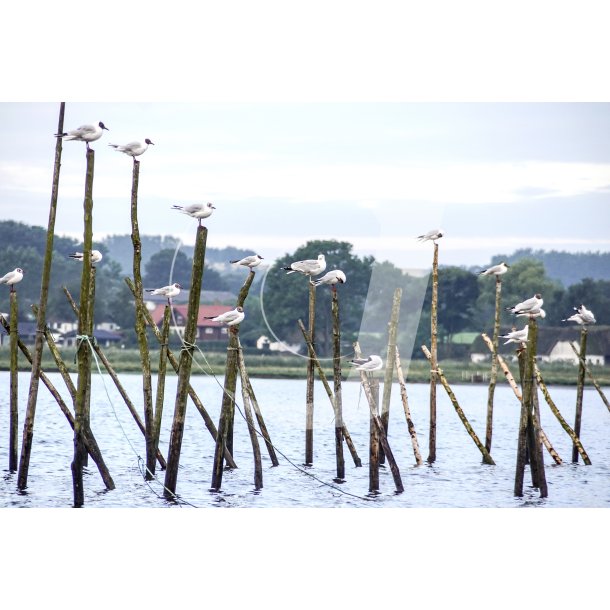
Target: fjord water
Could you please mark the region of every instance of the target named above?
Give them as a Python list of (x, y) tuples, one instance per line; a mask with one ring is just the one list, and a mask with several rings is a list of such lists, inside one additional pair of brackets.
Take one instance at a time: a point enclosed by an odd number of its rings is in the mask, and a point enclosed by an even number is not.
[[(517, 436), (520, 406), (507, 384), (496, 388), (492, 452), (496, 466), (482, 465), (480, 453), (468, 435), (441, 386), (438, 390), (437, 463), (416, 467), (397, 384), (393, 389), (390, 416), (389, 441), (401, 472), (405, 492), (396, 495), (389, 466), (381, 467), (379, 495), (368, 495), (368, 406), (357, 382), (346, 382), (343, 387), (344, 418), (364, 467), (356, 468), (345, 446), (346, 482), (334, 484), (335, 469), (333, 412), (322, 385), (316, 381), (314, 448), (314, 465), (304, 467), (305, 381), (298, 380), (252, 379), (253, 385), (281, 465), (272, 467), (262, 439), (264, 489), (254, 491), (252, 451), (245, 421), (237, 409), (235, 418), (234, 455), (238, 468), (224, 473), (221, 492), (210, 491), (214, 443), (192, 402), (187, 409), (177, 488), (183, 507), (333, 508), (338, 507), (431, 508), (610, 507), (610, 415), (594, 388), (585, 388), (581, 438), (593, 465), (571, 464), (571, 442), (540, 395), (542, 428), (565, 463), (556, 466), (546, 451), (544, 455), (549, 496), (543, 500), (532, 486), (528, 466), (523, 499), (513, 497)], [(85, 508), (177, 507), (177, 503), (165, 501), (162, 494), (163, 471), (158, 471), (159, 482), (144, 482), (138, 456), (146, 457), (143, 438), (108, 376), (92, 375), (91, 425), (117, 489), (107, 492), (91, 459), (85, 475)], [(0, 371), (0, 456), (3, 476), (0, 485), (0, 507), (66, 508), (72, 506), (72, 482), (70, 469), (73, 453), (73, 433), (56, 403), (42, 384), (39, 394), (27, 491), (16, 492), (16, 473), (8, 473), (8, 373)], [(484, 442), (487, 386), (467, 384), (453, 387), (459, 403), (479, 437)], [(428, 385), (408, 384), (409, 403), (424, 461), (428, 455)], [(218, 422), (223, 380), (197, 374), (191, 382), (214, 421)], [(166, 380), (166, 398), (160, 448), (167, 456), (177, 379), (173, 375)], [(576, 387), (550, 387), (553, 399), (568, 422), (573, 423)], [(141, 377), (123, 373), (120, 377), (132, 401), (141, 409)], [(30, 373), (19, 374), (19, 442), (21, 437)], [(69, 396), (58, 374), (48, 374), (69, 405)], [(239, 383), (237, 403), (243, 414)]]

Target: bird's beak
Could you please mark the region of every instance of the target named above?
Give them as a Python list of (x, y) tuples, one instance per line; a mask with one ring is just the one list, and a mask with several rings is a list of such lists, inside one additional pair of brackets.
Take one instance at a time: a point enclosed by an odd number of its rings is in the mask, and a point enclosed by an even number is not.
[(104, 125), (103, 129), (108, 130), (110, 130), (105, 126)]

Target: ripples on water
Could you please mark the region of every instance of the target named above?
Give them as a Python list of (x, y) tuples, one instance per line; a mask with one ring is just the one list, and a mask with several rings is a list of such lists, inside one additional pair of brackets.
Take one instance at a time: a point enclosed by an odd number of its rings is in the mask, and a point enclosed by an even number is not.
[[(321, 384), (316, 382), (314, 466), (304, 467), (305, 381), (253, 379), (253, 385), (274, 445), (295, 464), (296, 468), (279, 454), (280, 466), (273, 469), (262, 439), (264, 490), (254, 491), (252, 451), (246, 425), (238, 410), (235, 417), (234, 456), (239, 469), (224, 472), (221, 492), (210, 491), (214, 443), (195, 407), (188, 403), (177, 488), (179, 496), (195, 507), (319, 507), (452, 508), (544, 506), (548, 507), (609, 507), (610, 417), (595, 390), (586, 388), (581, 436), (593, 465), (571, 464), (571, 442), (540, 396), (542, 427), (565, 463), (557, 467), (545, 450), (545, 461), (549, 498), (540, 500), (538, 490), (532, 488), (528, 466), (523, 498), (513, 498), (519, 405), (508, 385), (496, 388), (492, 453), (496, 466), (481, 465), (481, 455), (467, 433), (441, 387), (438, 391), (437, 436), (437, 460), (435, 465), (416, 467), (397, 385), (392, 392), (389, 441), (401, 472), (405, 493), (396, 494), (389, 466), (381, 467), (379, 495), (368, 495), (368, 407), (364, 396), (359, 397), (359, 383), (351, 382), (343, 385), (344, 418), (364, 467), (356, 468), (345, 445), (346, 481), (338, 485), (332, 482), (335, 475), (333, 411)], [(70, 507), (72, 503), (72, 483), (70, 465), (73, 453), (72, 429), (44, 386), (40, 386), (27, 491), (23, 493), (16, 492), (16, 474), (8, 473), (8, 372), (0, 372), (0, 458), (4, 463), (0, 494), (0, 507)], [(140, 456), (146, 456), (142, 437), (109, 377), (103, 377), (114, 405), (109, 404), (101, 378), (94, 374), (91, 416), (92, 429), (117, 488), (107, 492), (91, 459), (85, 475), (85, 507), (177, 507), (163, 499), (160, 483), (143, 481), (137, 457), (123, 434), (127, 435)], [(484, 442), (487, 386), (455, 385), (456, 397), (478, 435)], [(424, 460), (427, 456), (428, 414), (428, 385), (408, 385), (410, 408)], [(222, 390), (212, 378), (196, 375), (191, 382), (214, 421), (218, 421)], [(162, 453), (167, 456), (177, 378), (171, 376), (166, 381), (166, 400), (160, 446)], [(573, 423), (576, 388), (551, 387), (553, 398), (567, 421)], [(141, 404), (141, 378), (136, 375), (120, 375), (130, 397), (137, 406)], [(30, 373), (19, 374), (20, 413), (19, 418), (19, 451)], [(48, 375), (69, 404), (69, 397), (58, 374)], [(165, 472), (158, 471), (162, 483)]]

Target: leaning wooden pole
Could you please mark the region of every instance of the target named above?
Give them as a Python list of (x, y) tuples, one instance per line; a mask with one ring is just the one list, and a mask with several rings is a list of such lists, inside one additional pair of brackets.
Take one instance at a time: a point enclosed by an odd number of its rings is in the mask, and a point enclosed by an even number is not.
[(18, 333), (18, 307), (17, 294), (16, 290), (11, 289), (10, 294), (10, 378), (9, 423), (9, 472), (13, 472), (17, 471), (18, 465)]
[(437, 387), (436, 389), (438, 363), (437, 344), (437, 322), (438, 300), (438, 244), (434, 241), (434, 251), (432, 271), (432, 288), (431, 311), (431, 343), (430, 352), (431, 356), (430, 363), (430, 411), (429, 434), (429, 454), (427, 460), (428, 464), (436, 462), (436, 407)]
[(495, 305), (495, 312), (492, 347), (490, 379), (488, 393), (486, 427), (485, 446), (488, 452), (491, 452), (493, 427), (493, 419), (494, 397), (497, 380), (498, 364), (498, 353), (500, 324), (502, 280), (500, 275), (496, 275)]
[[(455, 409), (458, 416), (462, 422), (468, 433), (483, 456), (483, 463), (491, 465), (495, 465), (495, 463), (491, 456), (479, 439), (460, 406), (454, 394), (441, 369), (437, 367), (436, 372), (437, 377), (443, 386)], [(421, 348), (428, 360), (432, 362), (432, 354), (424, 344)]]
[(131, 205), (131, 222), (132, 230), (131, 237), (133, 248), (133, 279), (135, 290), (135, 331), (138, 341), (142, 374), (143, 401), (144, 413), (146, 461), (146, 477), (149, 481), (152, 476), (149, 470), (152, 464), (153, 470), (155, 461), (153, 399), (151, 368), (144, 310), (143, 287), (141, 273), (142, 247), (139, 230), (138, 215), (138, 196), (140, 163), (134, 157), (132, 176)]
[(90, 263), (92, 246), (93, 215), (93, 186), (95, 151), (88, 148), (86, 153), (87, 165), (84, 206), (83, 260), (80, 291), (81, 299), (78, 326), (79, 341), (77, 350), (78, 366), (77, 392), (75, 406), (74, 445), (74, 458), (71, 466), (73, 483), (74, 507), (82, 507), (84, 503), (83, 469), (85, 454), (83, 439), (84, 431), (88, 429), (86, 413), (87, 396), (90, 390), (92, 331), (92, 312), (90, 298), (92, 268)]
[[(584, 392), (585, 370), (583, 362), (586, 362), (587, 334), (587, 330), (584, 326), (581, 331), (580, 341), (579, 364), (577, 383), (577, 392), (575, 414), (574, 432), (578, 438), (580, 438), (581, 432), (582, 413)], [(572, 455), (572, 463), (578, 463), (579, 453), (577, 446), (573, 444)]]
[(340, 320), (339, 304), (338, 293), (336, 287), (332, 285), (331, 290), (331, 311), (333, 331), (333, 364), (334, 398), (333, 405), (334, 411), (336, 472), (337, 480), (345, 480), (345, 461), (343, 451), (343, 420), (342, 397), (341, 360), (341, 343)]
[(579, 359), (580, 364), (584, 367), (584, 369), (607, 408), (610, 412), (610, 403), (601, 388), (599, 384), (584, 360), (580, 356), (578, 351), (574, 345), (570, 341), (570, 346), (576, 355)]
[[(313, 443), (314, 421), (314, 364), (310, 357), (307, 363), (306, 398), (306, 415), (305, 438), (305, 464), (310, 466), (313, 462)], [(316, 294), (315, 287), (310, 279), (309, 286), (309, 320), (308, 333), (311, 344), (315, 347), (315, 310)]]
[[(389, 425), (389, 416), (392, 384), (394, 376), (397, 334), (402, 293), (402, 288), (396, 288), (394, 294), (391, 315), (388, 325), (388, 338), (386, 362), (383, 390), (383, 395), (381, 405), (381, 412), (380, 416), (387, 436)], [(380, 464), (385, 464), (385, 456), (382, 450), (379, 457)]]
[(169, 447), (165, 483), (164, 496), (168, 499), (174, 499), (176, 489), (180, 456), (184, 427), (192, 361), (197, 335), (197, 322), (207, 239), (207, 228), (199, 225), (197, 231), (195, 244), (186, 324), (184, 334), (183, 343), (178, 370), (178, 379), (174, 414)]
[(416, 432), (414, 424), (411, 417), (405, 381), (402, 369), (398, 346), (395, 346), (395, 364), (399, 386), (400, 386), (401, 398), (414, 454), (415, 459), (418, 466), (423, 464)]
[[(43, 341), (42, 334), (46, 325), (46, 312), (50, 279), (59, 185), (59, 179), (61, 166), (62, 138), (58, 137), (56, 141), (54, 167), (51, 198), (46, 238), (46, 245), (42, 273), (36, 336), (35, 340), (28, 398), (25, 417), (17, 483), (18, 489), (23, 490), (27, 487), (27, 482), (32, 445), (34, 424), (42, 359)], [(65, 102), (61, 102), (60, 106), (57, 133), (63, 133)]]

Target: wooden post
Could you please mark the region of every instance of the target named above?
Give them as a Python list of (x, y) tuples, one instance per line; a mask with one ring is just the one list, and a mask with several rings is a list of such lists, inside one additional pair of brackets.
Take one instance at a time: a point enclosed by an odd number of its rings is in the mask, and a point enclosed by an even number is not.
[[(388, 340), (385, 372), (384, 379), (383, 394), (381, 406), (381, 418), (387, 436), (389, 425), (389, 415), (392, 385), (394, 373), (396, 348), (397, 332), (402, 294), (402, 288), (396, 288), (394, 293), (392, 309), (390, 320), (388, 324)], [(385, 464), (385, 456), (382, 450), (379, 457), (380, 464)]]
[(436, 371), (438, 368), (437, 357), (437, 321), (438, 299), (438, 244), (434, 241), (434, 251), (432, 271), (432, 290), (431, 313), (431, 346), (430, 351), (431, 355), (430, 364), (431, 368), (430, 379), (430, 412), (429, 435), (429, 454), (427, 460), (428, 464), (436, 461), (436, 384), (437, 376)]
[[(215, 424), (205, 408), (199, 397), (189, 382), (188, 389), (188, 395), (192, 400), (197, 410), (202, 417), (205, 425), (216, 443), (217, 431)], [(144, 312), (147, 323), (152, 330), (161, 346), (164, 342), (161, 332), (153, 320), (149, 311), (146, 309)], [(179, 362), (169, 347), (167, 347), (167, 356), (170, 363), (175, 372), (179, 373)], [(225, 450), (225, 461), (232, 469), (237, 467), (230, 453)], [(135, 294), (135, 288), (130, 278), (123, 278), (134, 296)]]
[(331, 289), (331, 312), (333, 324), (333, 362), (334, 396), (333, 405), (334, 409), (336, 468), (336, 477), (339, 482), (345, 479), (345, 463), (343, 451), (343, 427), (341, 373), (341, 353), (340, 340), (341, 342), (339, 303), (337, 290), (334, 285)]
[(18, 465), (18, 333), (18, 312), (17, 293), (14, 289), (10, 291), (10, 393), (9, 420), (9, 472), (13, 472), (17, 471)]
[(423, 464), (423, 461), (420, 453), (419, 446), (415, 429), (411, 416), (409, 407), (405, 381), (402, 370), (398, 346), (395, 346), (395, 363), (401, 394), (401, 398), (408, 428), (411, 440), (416, 463), (419, 466)]
[[(60, 170), (61, 166), (62, 138), (56, 137), (55, 156), (52, 189), (46, 238), (46, 244), (41, 281), (41, 286), (37, 324), (37, 331), (35, 340), (28, 398), (25, 417), (17, 483), (18, 490), (26, 489), (32, 445), (34, 424), (41, 366), (43, 345), (43, 338), (42, 334), (46, 325), (46, 311), (50, 279), (58, 195)], [(63, 133), (65, 102), (61, 102), (60, 106), (57, 133)]]
[(499, 336), (501, 305), (501, 293), (502, 283), (501, 276), (497, 275), (496, 278), (495, 304), (495, 313), (493, 334), (490, 381), (488, 391), (486, 429), (485, 446), (488, 452), (491, 452), (493, 425), (493, 408), (495, 389), (497, 381), (498, 357)]
[[(495, 463), (491, 456), (479, 439), (460, 406), (457, 400), (441, 369), (437, 367), (435, 374), (443, 386), (451, 401), (459, 417), (471, 438), (480, 451), (483, 457), (483, 463), (490, 465), (495, 465)], [(421, 346), (421, 348), (428, 360), (432, 363), (432, 355), (425, 345)]]
[(194, 252), (188, 310), (183, 342), (183, 347), (178, 368), (178, 379), (174, 415), (170, 439), (164, 488), (164, 496), (168, 499), (173, 499), (175, 495), (186, 410), (188, 392), (192, 362), (192, 354), (197, 336), (197, 322), (207, 239), (207, 228), (199, 225), (197, 231)]
[[(96, 276), (96, 268), (90, 264), (91, 268), (90, 275), (90, 284), (88, 292), (85, 296), (89, 301), (89, 312), (87, 324), (88, 324), (85, 334), (91, 337), (91, 345), (97, 344), (94, 338), (94, 312), (95, 298)], [(91, 392), (91, 378), (92, 372), (90, 365), (87, 375), (87, 379), (84, 410), (84, 419), (86, 428), (90, 430), (90, 414)], [(83, 456), (83, 467), (88, 467), (88, 454), (86, 451)], [(83, 262), (83, 265), (87, 263)]]
[(83, 260), (80, 291), (81, 300), (78, 324), (78, 333), (81, 338), (77, 348), (78, 370), (77, 391), (75, 405), (74, 445), (74, 458), (71, 466), (73, 483), (74, 507), (82, 507), (84, 503), (83, 471), (85, 452), (83, 437), (84, 431), (88, 428), (86, 414), (87, 396), (90, 390), (91, 348), (90, 343), (93, 343), (92, 330), (92, 314), (90, 298), (92, 267), (90, 263), (92, 246), (92, 225), (93, 201), (92, 192), (93, 186), (95, 153), (93, 149), (88, 148), (86, 153), (87, 163), (87, 169), (85, 186), (84, 215)]
[[(324, 372), (311, 342), (308, 334), (303, 324), (302, 320), (298, 319), (298, 324), (308, 348), (309, 352), (309, 356), (312, 360), (318, 371), (319, 379), (320, 377), (334, 412), (334, 396)], [(342, 422), (342, 435), (345, 440), (353, 460), (356, 467), (361, 467), (362, 463), (357, 453), (349, 432), (343, 420)]]
[(263, 479), (261, 453), (256, 430), (254, 424), (250, 402), (250, 397), (248, 389), (247, 374), (241, 345), (238, 345), (238, 364), (240, 373), (241, 381), (242, 396), (246, 421), (253, 451), (254, 463), (254, 481), (255, 489), (259, 490), (263, 488)]
[(371, 413), (369, 421), (369, 492), (373, 493), (378, 492), (380, 488), (379, 477), (380, 455), (380, 437), (375, 422), (375, 416), (379, 417), (379, 380), (373, 377), (371, 372), (367, 376), (373, 402), (371, 404)]
[[(313, 462), (313, 439), (314, 417), (314, 364), (310, 357), (307, 363), (306, 402), (306, 418), (305, 441), (305, 464), (310, 466)], [(315, 349), (315, 306), (316, 296), (315, 287), (310, 279), (309, 284), (309, 324), (308, 333), (311, 344)]]
[[(147, 469), (154, 464), (156, 458), (154, 442), (154, 422), (152, 396), (152, 384), (150, 360), (144, 310), (146, 309), (143, 298), (143, 288), (141, 274), (142, 247), (139, 230), (138, 215), (138, 195), (140, 163), (134, 157), (132, 176), (131, 205), (131, 218), (132, 230), (131, 237), (134, 251), (133, 260), (133, 279), (135, 291), (135, 331), (138, 341), (142, 374), (143, 400), (145, 432), (146, 463)], [(145, 475), (148, 481), (152, 478), (148, 471)]]
[(587, 366), (585, 361), (581, 358), (578, 351), (570, 341), (570, 346), (579, 359), (579, 361), (584, 368), (586, 372), (607, 408), (610, 412), (610, 403), (606, 397), (599, 384)]
[[(580, 439), (580, 435), (582, 416), (584, 387), (585, 369), (582, 362), (586, 362), (587, 332), (586, 326), (581, 329), (580, 343), (579, 364), (577, 383), (577, 393), (575, 414), (574, 433)], [(577, 446), (573, 444), (572, 455), (572, 463), (577, 463), (578, 461), (579, 452)]]

